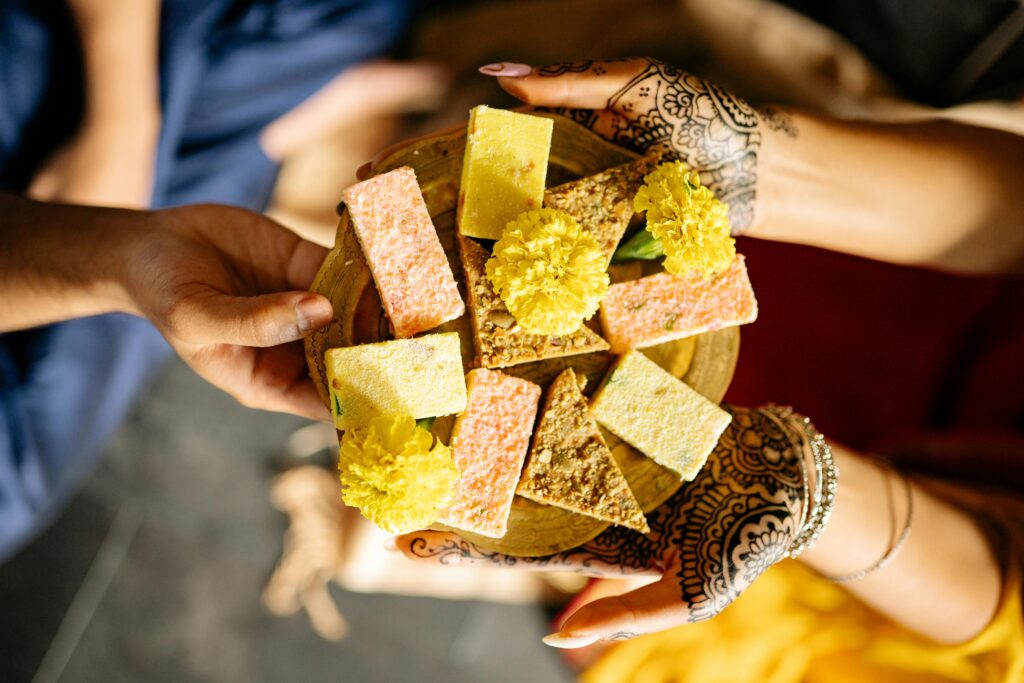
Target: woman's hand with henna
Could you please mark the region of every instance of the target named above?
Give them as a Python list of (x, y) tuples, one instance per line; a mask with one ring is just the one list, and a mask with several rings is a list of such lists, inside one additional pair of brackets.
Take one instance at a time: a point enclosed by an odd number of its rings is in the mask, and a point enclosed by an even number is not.
[(482, 73), (497, 76), (503, 89), (528, 104), (552, 109), (579, 122), (612, 142), (641, 151), (659, 151), (667, 158), (679, 158), (699, 172), (703, 183), (728, 205), (734, 233), (744, 232), (755, 220), (757, 211), (758, 165), (763, 125), (786, 125), (775, 110), (758, 112), (742, 99), (694, 75), (652, 58), (630, 58), (617, 60), (576, 62), (537, 68), (505, 63), (483, 66)]
[(397, 547), (412, 559), (444, 565), (482, 564), (496, 567), (578, 572), (599, 577), (658, 576), (656, 582), (622, 595), (598, 600), (579, 609), (548, 642), (563, 647), (577, 647), (601, 640), (618, 640), (710, 618), (722, 611), (768, 567), (783, 558), (800, 529), (805, 483), (803, 469), (809, 443), (799, 421), (780, 418), (774, 411), (732, 408), (733, 420), (696, 480), (685, 484), (672, 498), (647, 516), (652, 533), (646, 535), (614, 526), (583, 546), (545, 557), (517, 557), (486, 551), (449, 532), (417, 531), (396, 539)]

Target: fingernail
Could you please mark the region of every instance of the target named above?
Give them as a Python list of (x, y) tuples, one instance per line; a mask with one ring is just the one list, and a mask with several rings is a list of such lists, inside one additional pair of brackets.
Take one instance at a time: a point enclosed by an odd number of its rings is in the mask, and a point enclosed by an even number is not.
[(398, 552), (398, 546), (395, 537), (388, 537), (383, 541), (383, 545), (384, 549), (390, 552)]
[(556, 632), (542, 637), (542, 642), (549, 646), (561, 649), (570, 649), (579, 648), (591, 645), (600, 640), (600, 636), (594, 635), (574, 636), (566, 635), (560, 632)]
[(479, 68), (478, 71), (485, 75), (507, 77), (524, 77), (532, 74), (532, 67), (526, 64), (509, 62), (499, 62), (486, 65)]
[(356, 171), (356, 178), (361, 181), (369, 178), (373, 167), (373, 161), (368, 161), (361, 165)]
[(325, 298), (315, 295), (302, 298), (296, 305), (297, 322), (300, 333), (304, 335), (329, 323), (333, 315), (331, 304)]

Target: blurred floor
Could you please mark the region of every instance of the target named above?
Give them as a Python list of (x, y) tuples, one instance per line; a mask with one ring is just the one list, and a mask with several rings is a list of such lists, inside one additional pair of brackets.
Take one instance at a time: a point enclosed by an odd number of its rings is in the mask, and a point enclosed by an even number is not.
[(111, 446), (105, 460), (59, 521), (45, 535), (0, 570), (0, 681), (235, 681), (342, 681), (356, 683), (410, 681), (555, 683), (573, 680), (539, 638), (548, 632), (548, 616), (538, 607), (333, 592), (351, 627), (349, 639), (335, 644), (317, 638), (303, 615), (281, 619), (265, 612), (259, 594), (279, 555), (285, 518), (269, 504), (267, 490), (272, 464), (300, 419), (243, 409), (176, 361), (164, 371)]

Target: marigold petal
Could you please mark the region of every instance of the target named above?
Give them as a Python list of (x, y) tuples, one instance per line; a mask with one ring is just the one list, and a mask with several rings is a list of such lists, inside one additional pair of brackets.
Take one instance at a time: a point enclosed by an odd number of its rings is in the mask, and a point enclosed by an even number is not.
[(647, 230), (662, 243), (666, 258), (664, 265), (667, 271), (682, 276), (697, 272), (708, 278), (728, 267), (735, 257), (735, 242), (731, 235), (727, 206), (715, 197), (707, 187), (702, 186), (696, 172), (688, 171), (683, 161), (662, 163), (646, 177), (634, 200), (634, 209), (639, 212), (646, 212)]
[(609, 280), (605, 265), (605, 256), (593, 235), (584, 229), (567, 213), (551, 209), (541, 209), (523, 213), (508, 223), (486, 266), (488, 278), (512, 315), (526, 332), (538, 334), (557, 335), (570, 334), (579, 328), (582, 322), (593, 315), (607, 290)]
[(373, 419), (368, 425), (347, 430), (342, 438), (339, 451), (339, 475), (343, 487), (342, 498), (346, 504), (358, 508), (367, 519), (390, 533), (405, 533), (421, 529), (434, 522), (451, 501), (459, 475), (449, 448), (435, 439), (429, 431), (418, 426), (411, 416), (381, 416)]

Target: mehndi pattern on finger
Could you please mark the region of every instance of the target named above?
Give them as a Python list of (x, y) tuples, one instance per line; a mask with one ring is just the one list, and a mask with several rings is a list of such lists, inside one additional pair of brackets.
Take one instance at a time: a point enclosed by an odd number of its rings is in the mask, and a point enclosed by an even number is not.
[[(601, 64), (618, 61), (636, 61), (643, 65), (642, 69), (608, 99), (603, 110), (553, 108), (549, 110), (566, 116), (616, 143), (639, 151), (660, 153), (668, 160), (681, 159), (699, 172), (706, 185), (727, 205), (734, 234), (740, 234), (753, 224), (758, 180), (757, 168), (762, 138), (761, 124), (765, 117), (772, 121), (771, 129), (782, 120), (770, 111), (762, 115), (743, 99), (697, 76), (657, 60), (632, 58), (624, 60), (585, 61), (538, 68), (537, 75), (553, 77), (573, 73), (603, 76)], [(795, 134), (795, 126), (781, 127), (787, 134)]]

